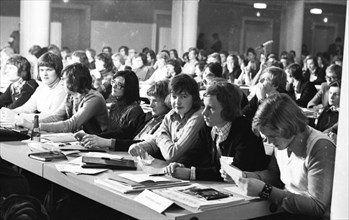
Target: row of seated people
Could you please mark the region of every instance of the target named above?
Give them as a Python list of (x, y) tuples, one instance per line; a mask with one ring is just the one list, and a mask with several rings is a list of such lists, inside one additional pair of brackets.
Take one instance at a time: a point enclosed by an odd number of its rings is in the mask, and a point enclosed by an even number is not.
[[(13, 110), (2, 109), (1, 113), (6, 118), (13, 118), (18, 125), (31, 129), (33, 120), (27, 120), (25, 113), (41, 112), (40, 128), (45, 131), (54, 132), (71, 132), (82, 130), (76, 134), (87, 147), (105, 147), (114, 150), (128, 150), (132, 156), (143, 156), (147, 153), (154, 157), (164, 159), (171, 163), (166, 169), (168, 173), (183, 179), (222, 180), (219, 170), (220, 166), (218, 158), (222, 156), (234, 156), (234, 165), (245, 171), (245, 177), (254, 177), (281, 188), (281, 184), (274, 181), (280, 177), (288, 192), (274, 190), (273, 202), (293, 213), (316, 215), (328, 215), (330, 198), (332, 187), (334, 144), (323, 134), (307, 126), (305, 117), (297, 105), (288, 96), (280, 95), (286, 86), (286, 75), (283, 70), (277, 67), (269, 67), (263, 73), (255, 96), (262, 95), (260, 99), (254, 103), (250, 101), (245, 107), (249, 107), (251, 114), (247, 116), (243, 115), (241, 108), (242, 93), (238, 86), (210, 78), (204, 97), (204, 110), (200, 99), (198, 83), (188, 74), (178, 74), (171, 79), (168, 87), (162, 84), (163, 93), (170, 93), (171, 110), (163, 106), (164, 110), (158, 115), (153, 109), (153, 115), (164, 117), (161, 123), (155, 121), (156, 117), (144, 126), (146, 122), (145, 115), (139, 105), (139, 95), (138, 78), (133, 71), (119, 71), (112, 79), (113, 88), (112, 93), (116, 98), (109, 117), (104, 98), (92, 88), (92, 78), (88, 68), (80, 64), (69, 65), (62, 71), (61, 66), (52, 53), (46, 53), (39, 60), (39, 73), (45, 88), (44, 92), (39, 93), (41, 85), (27, 103)], [(296, 170), (299, 179), (291, 179), (284, 172), (293, 168), (280, 159), (286, 151), (286, 157), (298, 165), (308, 163), (321, 164), (317, 166), (304, 166), (314, 169), (314, 176), (305, 177), (303, 172), (313, 172), (309, 170)], [(276, 156), (276, 151), (271, 159), (266, 157), (261, 136), (280, 150), (287, 149)], [(246, 178), (241, 184), (255, 189), (247, 193), (252, 195), (263, 190), (264, 183)], [(61, 96), (58, 107), (52, 109), (52, 115), (48, 112), (40, 111), (39, 106), (49, 104), (48, 108)], [(295, 190), (309, 189), (316, 199), (295, 194)], [(155, 95), (150, 108), (155, 109), (159, 101), (164, 104), (163, 96)], [(268, 178), (275, 177), (275, 172), (277, 178), (269, 181), (263, 177), (265, 168), (275, 171)], [(315, 160), (294, 160), (290, 157), (293, 152)], [(142, 141), (143, 137), (132, 141), (138, 132), (140, 137), (142, 133), (153, 134), (149, 139)], [(320, 159), (317, 151), (305, 151), (313, 148), (331, 156)], [(160, 90), (160, 85), (165, 82), (159, 81), (148, 91), (151, 97), (151, 90)], [(307, 181), (312, 186), (304, 186), (304, 178), (315, 178)], [(50, 97), (46, 95), (57, 88), (59, 92)], [(154, 127), (151, 123), (157, 123), (160, 128), (150, 131)], [(252, 126), (259, 135), (255, 135), (251, 128), (251, 119), (253, 119)], [(119, 145), (119, 139), (129, 143)], [(322, 183), (327, 187), (324, 193), (318, 191), (324, 189)], [(276, 115), (285, 115), (281, 121)], [(294, 205), (297, 201), (302, 203), (302, 206)], [(327, 169), (319, 174), (318, 169)], [(291, 113), (284, 109), (292, 109)], [(285, 203), (285, 198), (291, 200)]]
[[(298, 68), (302, 66), (295, 67), (294, 58), (287, 62), (283, 62), (283, 56), (278, 60), (276, 54), (272, 53), (266, 58), (262, 52), (260, 60), (258, 59), (255, 51), (251, 49), (247, 53), (247, 65), (243, 56), (232, 55), (234, 54), (214, 53), (210, 54), (207, 59), (201, 55), (196, 48), (189, 48), (189, 59), (182, 69), (176, 50), (161, 51), (154, 59), (155, 53), (150, 57), (150, 50), (147, 50), (143, 53), (133, 53), (128, 55), (126, 50), (123, 46), (120, 53), (116, 53), (110, 56), (111, 53), (101, 53), (94, 57), (95, 69), (90, 69), (92, 74), (95, 88), (107, 99), (111, 92), (111, 81), (113, 74), (120, 70), (131, 69), (135, 72), (141, 85), (149, 85), (155, 81), (170, 78), (175, 75), (183, 72), (195, 76), (197, 81), (201, 81), (209, 63), (219, 63), (222, 67), (220, 75), (233, 83), (241, 84), (242, 81), (248, 82), (252, 94), (256, 84), (258, 84), (261, 75), (264, 69), (270, 66), (278, 66), (287, 70)], [(290, 79), (286, 89), (297, 97), (301, 97), (299, 103), (301, 107), (307, 107), (307, 104), (314, 95), (315, 90), (313, 84), (318, 84), (313, 81), (310, 72), (319, 72), (323, 73), (314, 75), (321, 75), (319, 84), (329, 77), (324, 75), (324, 64), (320, 65), (314, 57), (310, 56), (305, 58), (302, 69), (302, 74), (297, 74), (297, 80), (292, 79), (292, 73), (288, 74)], [(71, 55), (71, 59), (67, 64), (78, 62), (90, 67), (89, 62), (91, 55), (87, 56), (90, 52), (90, 49), (85, 51), (74, 51)], [(131, 60), (132, 66), (126, 66), (125, 59)], [(253, 60), (260, 64), (260, 68), (258, 65), (252, 67)], [(243, 80), (244, 76), (251, 76), (249, 80)], [(50, 51), (58, 53), (59, 49)], [(298, 88), (294, 89), (294, 84), (297, 84)], [(199, 63), (197, 59), (201, 59)]]
[[(323, 131), (335, 124), (338, 119), (339, 104), (333, 107), (329, 106), (329, 89), (331, 83), (338, 81), (337, 85), (340, 85), (342, 67), (334, 64), (328, 67), (326, 73), (326, 82), (322, 84), (318, 93), (311, 82), (305, 81), (302, 75), (299, 64), (292, 64), (286, 67), (287, 82), (285, 87), (285, 80), (281, 77), (275, 77), (272, 88), (260, 87), (264, 84), (261, 79), (254, 92), (250, 94), (250, 99), (249, 104), (244, 95), (241, 105), (243, 110), (243, 114), (252, 119), (260, 101), (265, 97), (277, 90), (280, 92), (286, 92), (291, 95), (300, 107), (313, 107), (316, 109), (326, 109), (325, 113), (329, 112), (328, 109), (332, 109), (334, 113), (332, 117), (325, 117), (327, 121), (321, 119), (317, 129)], [(30, 101), (20, 108), (30, 97), (34, 92), (38, 85), (34, 79), (31, 79), (28, 70), (30, 66), (26, 59), (20, 56), (14, 56), (9, 60), (6, 66), (7, 76), (14, 83), (9, 86), (4, 94), (0, 95), (0, 107), (6, 106), (10, 109), (16, 108), (16, 113), (31, 112), (39, 111), (45, 117), (53, 113), (60, 105), (62, 99), (71, 103), (69, 108), (73, 108), (71, 95), (65, 98), (65, 93), (61, 92), (64, 86), (57, 83), (60, 79), (60, 74), (53, 78), (43, 77), (42, 84), (47, 86), (41, 86)], [(222, 77), (222, 67), (216, 63), (210, 63), (206, 65), (202, 78), (204, 87), (213, 77)], [(54, 71), (61, 72), (62, 70), (59, 60), (54, 54), (45, 54), (42, 59), (39, 69), (45, 69), (45, 65), (48, 67), (53, 67)], [(114, 102), (115, 97), (119, 96), (114, 89), (113, 93), (107, 98), (106, 102)], [(44, 106), (42, 102), (36, 103), (38, 94), (46, 94), (38, 98), (42, 98), (52, 101), (46, 102)], [(70, 114), (63, 105), (60, 107), (61, 111), (59, 114), (61, 119), (66, 112)], [(339, 100), (339, 94), (332, 92), (331, 99), (335, 99)], [(135, 103), (138, 101), (133, 97), (128, 97), (125, 99)], [(55, 90), (49, 89), (55, 84)], [(71, 130), (71, 127), (61, 126)], [(333, 97), (333, 94), (337, 94), (338, 97)], [(101, 130), (106, 131), (105, 126)], [(98, 120), (103, 120), (101, 116)], [(57, 119), (48, 119), (52, 121)], [(31, 113), (28, 117), (32, 117)], [(91, 90), (91, 87), (86, 88)]]
[[(286, 90), (296, 101), (299, 106), (304, 107), (314, 107), (317, 109), (328, 109), (329, 98), (329, 85), (336, 80), (340, 82), (341, 74), (341, 67), (337, 65), (332, 65), (327, 68), (326, 78), (327, 82), (322, 84), (320, 90), (316, 93), (313, 84), (303, 80), (299, 64), (291, 64), (286, 68), (287, 78)], [(7, 66), (8, 76), (14, 82), (0, 98), (0, 106), (6, 106), (11, 109), (23, 104), (35, 90), (37, 86), (36, 80), (30, 79), (30, 74), (28, 74), (29, 65), (23, 57), (15, 56), (10, 60)], [(246, 107), (247, 101), (245, 97), (242, 101), (243, 113), (252, 119), (258, 103), (266, 94), (274, 92), (273, 91), (262, 91), (256, 94), (252, 93), (250, 103)], [(221, 77), (222, 68), (217, 63), (210, 63), (206, 65), (203, 76), (204, 86), (213, 77)], [(338, 118), (338, 106), (329, 109), (334, 109), (334, 117), (330, 117), (327, 123), (319, 123), (318, 129), (322, 131), (332, 126)], [(32, 103), (15, 110), (20, 113), (25, 109), (30, 112), (36, 110), (40, 112), (44, 112), (48, 110), (38, 104), (39, 109), (35, 109), (36, 107), (32, 100)], [(277, 90), (284, 92), (283, 80), (280, 80), (276, 77), (274, 84)], [(59, 102), (64, 97), (63, 93), (57, 96), (57, 92), (51, 95), (58, 98), (56, 104), (50, 104), (51, 109), (56, 109)], [(50, 58), (52, 63), (56, 62), (59, 63), (58, 59)], [(107, 100), (113, 102), (113, 97), (118, 96), (114, 94)], [(57, 72), (60, 72), (60, 65), (55, 65), (59, 68)], [(51, 94), (44, 91), (43, 93), (47, 95)], [(53, 101), (56, 99), (47, 98)], [(263, 90), (268, 90), (268, 88), (263, 88)], [(13, 72), (11, 77), (10, 71)], [(57, 82), (58, 78), (53, 81)], [(336, 100), (340, 100), (338, 96)], [(16, 74), (20, 72), (22, 74)], [(39, 88), (45, 88), (45, 86)], [(251, 111), (251, 105), (253, 106)], [(132, 98), (130, 100), (134, 101)], [(48, 113), (53, 113), (49, 111)]]
[[(24, 110), (30, 112), (37, 111), (42, 112), (44, 117), (54, 112), (48, 111), (48, 105), (52, 109), (57, 109), (61, 99), (66, 95), (60, 91), (64, 89), (58, 85), (54, 92), (46, 92), (47, 87), (42, 86), (36, 94), (43, 94), (50, 95), (59, 99), (56, 100), (48, 97), (43, 97), (56, 102), (42, 107), (41, 101), (36, 107), (34, 101), (38, 98), (33, 98), (23, 107), (18, 107), (26, 102), (33, 93), (38, 85), (35, 80), (31, 79), (28, 70), (30, 66), (24, 57), (16, 56), (8, 61), (7, 70), (7, 75), (13, 83), (0, 98), (0, 107), (6, 106), (11, 109), (16, 108), (17, 113), (22, 113)], [(327, 68), (326, 78), (327, 82), (322, 84), (318, 93), (311, 82), (305, 81), (302, 75), (299, 64), (292, 64), (286, 67), (287, 79), (286, 90), (296, 101), (300, 107), (314, 107), (317, 109), (327, 108), (329, 104), (329, 85), (336, 81), (340, 82), (341, 76), (341, 67), (337, 65), (332, 65)], [(258, 88), (258, 93), (251, 93), (248, 105), (245, 96), (242, 102), (243, 113), (250, 118), (252, 118), (260, 101), (266, 96), (274, 92), (274, 89), (279, 90), (279, 92), (285, 92), (284, 78), (276, 77), (273, 82), (274, 86), (273, 88)], [(213, 77), (222, 77), (222, 67), (214, 62), (206, 65), (203, 75), (203, 83), (204, 87)], [(50, 62), (49, 66), (56, 66), (57, 72), (61, 72), (61, 66), (58, 58), (51, 54), (51, 58), (46, 54), (40, 66), (41, 69), (44, 68), (44, 64)], [(331, 119), (329, 123), (321, 123), (320, 130), (324, 130), (333, 125), (333, 121), (336, 121), (336, 116), (334, 120)], [(43, 84), (58, 84), (60, 76), (58, 75), (52, 82), (44, 77)], [(118, 97), (118, 94), (114, 94), (105, 97), (107, 102), (114, 102), (113, 97)], [(132, 102), (135, 102), (135, 98), (126, 98)], [(60, 115), (64, 114), (65, 111), (62, 106)], [(70, 95), (65, 101), (72, 102)], [(339, 106), (331, 108), (337, 111)], [(260, 79), (259, 87), (263, 84)], [(177, 71), (175, 75), (180, 73)], [(48, 85), (49, 89), (52, 85)], [(103, 132), (106, 129), (102, 128)], [(338, 111), (336, 115), (338, 116)]]

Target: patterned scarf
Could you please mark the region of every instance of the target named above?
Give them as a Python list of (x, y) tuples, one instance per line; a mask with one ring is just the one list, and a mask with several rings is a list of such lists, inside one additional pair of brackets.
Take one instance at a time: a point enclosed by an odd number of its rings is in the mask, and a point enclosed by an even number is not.
[(19, 99), (18, 98), (21, 94), (22, 87), (23, 87), (26, 82), (26, 80), (25, 82), (22, 78), (12, 84), (11, 91), (15, 100)]
[(67, 117), (70, 118), (78, 111), (79, 107), (79, 106), (81, 102), (84, 98), (86, 96), (82, 95), (76, 95), (69, 93), (68, 93), (65, 100), (65, 105), (66, 109)]
[(222, 154), (219, 144), (225, 141), (227, 138), (229, 134), (231, 126), (232, 126), (232, 122), (227, 122), (223, 127), (219, 128), (217, 126), (213, 126), (213, 127), (211, 131), (211, 137), (216, 143), (217, 153), (218, 159)]

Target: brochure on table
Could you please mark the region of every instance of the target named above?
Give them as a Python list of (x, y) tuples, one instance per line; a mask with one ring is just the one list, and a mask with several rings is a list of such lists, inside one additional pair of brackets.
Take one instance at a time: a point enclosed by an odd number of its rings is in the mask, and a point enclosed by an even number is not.
[(108, 190), (115, 192), (128, 193), (138, 192), (142, 191), (146, 189), (153, 189), (178, 186), (189, 185), (189, 181), (180, 180), (169, 176), (152, 176), (152, 174), (137, 174), (125, 173), (119, 174), (115, 173), (111, 173), (107, 178), (100, 179), (96, 179), (95, 182), (96, 184), (100, 185)]

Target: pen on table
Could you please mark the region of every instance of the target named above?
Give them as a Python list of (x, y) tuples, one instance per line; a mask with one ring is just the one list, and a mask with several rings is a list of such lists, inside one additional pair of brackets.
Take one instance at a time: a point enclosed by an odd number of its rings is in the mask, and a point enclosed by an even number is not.
[(157, 176), (164, 176), (167, 174), (165, 173), (156, 173), (154, 174), (149, 174), (149, 176), (154, 176), (152, 177)]

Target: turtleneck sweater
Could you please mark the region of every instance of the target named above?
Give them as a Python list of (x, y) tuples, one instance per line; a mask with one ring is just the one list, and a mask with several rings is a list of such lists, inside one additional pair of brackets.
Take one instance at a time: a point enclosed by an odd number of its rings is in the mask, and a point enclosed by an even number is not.
[(40, 113), (40, 117), (46, 117), (50, 115), (58, 109), (58, 108), (64, 101), (66, 94), (65, 90), (61, 83), (58, 77), (54, 82), (49, 85), (44, 84), (40, 82), (39, 86), (28, 101), (25, 104), (13, 110), (22, 115), (20, 116), (31, 121), (33, 118), (34, 114)]

